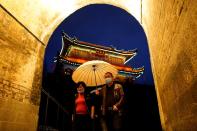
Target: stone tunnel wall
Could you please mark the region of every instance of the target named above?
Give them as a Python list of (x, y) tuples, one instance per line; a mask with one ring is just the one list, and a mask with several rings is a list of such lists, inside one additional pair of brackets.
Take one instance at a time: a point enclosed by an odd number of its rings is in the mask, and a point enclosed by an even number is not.
[(39, 41), (18, 22), (9, 14), (2, 8), (0, 8), (0, 130), (5, 131), (31, 131), (29, 130), (35, 131), (37, 127), (38, 115), (39, 110), (40, 92), (40, 87), (41, 82), (43, 57), (45, 46)]
[(151, 57), (151, 61), (155, 83), (158, 97), (161, 120), (162, 120), (163, 129), (167, 131), (193, 131), (197, 130), (197, 63), (197, 0), (154, 0), (144, 0), (142, 4), (142, 8), (143, 10), (142, 15), (143, 21), (143, 25), (148, 38), (149, 48)]

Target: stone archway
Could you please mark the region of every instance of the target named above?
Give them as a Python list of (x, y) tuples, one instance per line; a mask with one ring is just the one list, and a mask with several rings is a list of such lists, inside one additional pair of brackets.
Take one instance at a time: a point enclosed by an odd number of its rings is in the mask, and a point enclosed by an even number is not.
[[(196, 1), (175, 1), (171, 0), (167, 1), (159, 1), (155, 0), (149, 1), (143, 1), (138, 5), (142, 11), (137, 15), (135, 11), (135, 4), (133, 0), (122, 0), (117, 2), (109, 0), (80, 1), (76, 0), (70, 3), (59, 0), (54, 3), (53, 1), (39, 0), (32, 1), (26, 0), (22, 2), (12, 1), (6, 1), (0, 0), (1, 5), (0, 14), (1, 25), (0, 30), (0, 101), (1, 105), (0, 122), (0, 129), (7, 130), (17, 129), (22, 130), (36, 130), (40, 95), (41, 78), (44, 52), (46, 45), (50, 36), (59, 23), (74, 11), (86, 5), (100, 3), (113, 5), (122, 8), (135, 16), (141, 22), (147, 36), (149, 45), (153, 74), (155, 82), (162, 126), (164, 130), (177, 130), (196, 129), (197, 122), (196, 101), (197, 101), (195, 88), (196, 82), (197, 65), (196, 40), (197, 35), (196, 31), (197, 27), (197, 10), (195, 6)], [(183, 43), (187, 43), (183, 47)]]

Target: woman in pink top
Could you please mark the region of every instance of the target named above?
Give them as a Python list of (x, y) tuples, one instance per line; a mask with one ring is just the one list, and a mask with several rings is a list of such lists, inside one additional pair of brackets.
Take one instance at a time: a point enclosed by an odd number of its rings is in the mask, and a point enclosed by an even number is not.
[(75, 131), (90, 131), (92, 130), (91, 121), (91, 117), (93, 120), (94, 109), (93, 109), (94, 107), (91, 101), (91, 100), (90, 96), (85, 93), (86, 84), (83, 82), (78, 82), (77, 85), (77, 94), (75, 95), (74, 104), (74, 112), (72, 118), (73, 118), (74, 130)]

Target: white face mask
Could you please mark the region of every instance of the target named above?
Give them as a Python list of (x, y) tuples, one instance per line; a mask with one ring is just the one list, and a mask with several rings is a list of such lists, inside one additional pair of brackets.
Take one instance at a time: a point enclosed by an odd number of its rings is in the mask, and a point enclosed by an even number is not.
[(105, 81), (106, 79), (106, 84), (108, 84), (112, 82), (112, 78), (106, 78)]
[(83, 89), (78, 89), (77, 92), (81, 94), (84, 93), (85, 90)]
[(81, 94), (84, 93), (84, 90), (78, 90), (77, 92)]

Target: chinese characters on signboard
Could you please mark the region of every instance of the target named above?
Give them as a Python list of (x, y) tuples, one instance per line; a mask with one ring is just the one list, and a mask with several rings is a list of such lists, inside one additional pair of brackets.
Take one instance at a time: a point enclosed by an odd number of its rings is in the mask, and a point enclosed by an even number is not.
[(93, 49), (89, 50), (91, 49), (80, 48), (73, 46), (72, 46), (69, 51), (68, 56), (68, 57), (79, 58), (89, 60), (103, 60), (108, 62), (111, 63), (118, 65), (123, 65), (125, 60), (125, 58), (123, 57), (118, 56), (114, 54), (115, 55), (107, 53), (105, 51)]

